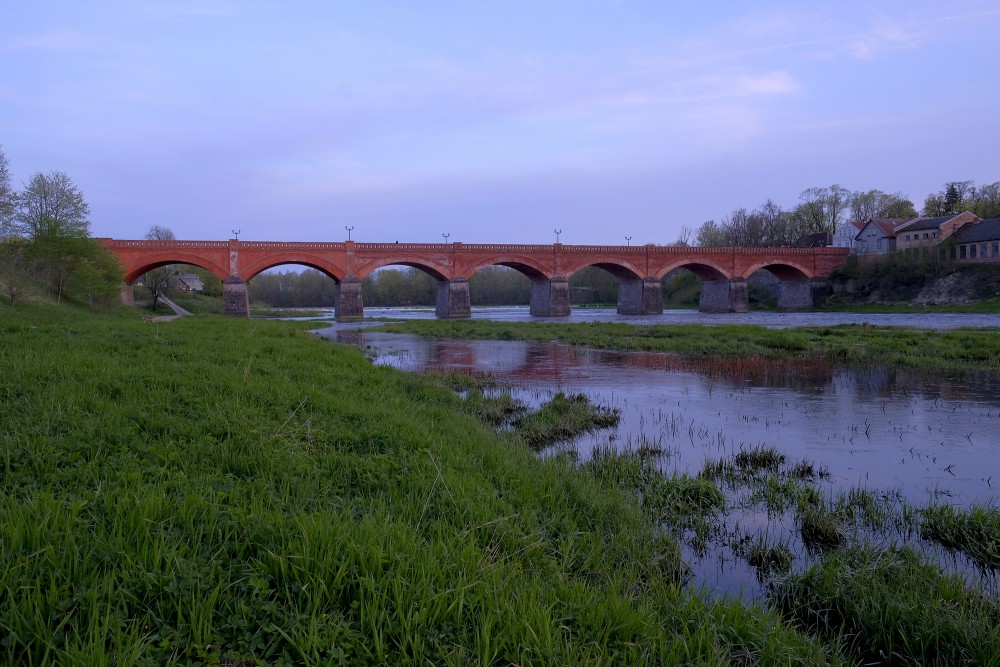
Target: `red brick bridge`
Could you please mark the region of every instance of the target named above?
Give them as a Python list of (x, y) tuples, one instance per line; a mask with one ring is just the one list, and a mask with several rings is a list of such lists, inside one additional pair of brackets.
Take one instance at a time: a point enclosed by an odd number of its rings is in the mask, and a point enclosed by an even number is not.
[(624, 246), (484, 244), (419, 244), (405, 243), (214, 241), (101, 240), (119, 259), (126, 273), (127, 286), (122, 298), (129, 299), (131, 284), (147, 271), (162, 265), (186, 263), (206, 269), (222, 279), (225, 314), (248, 317), (249, 311), (246, 282), (267, 269), (284, 264), (303, 264), (327, 274), (337, 282), (336, 316), (340, 318), (363, 317), (361, 278), (382, 267), (396, 265), (414, 266), (438, 280), (436, 315), (441, 318), (468, 317), (472, 313), (467, 279), (486, 266), (497, 265), (510, 267), (527, 276), (532, 282), (530, 309), (531, 315), (550, 317), (570, 314), (568, 278), (589, 265), (607, 270), (619, 279), (618, 313), (633, 315), (662, 313), (661, 280), (673, 269), (686, 268), (702, 279), (700, 309), (704, 312), (748, 312), (747, 277), (763, 268), (780, 279), (779, 309), (811, 308), (819, 294), (828, 291), (828, 275), (846, 259), (847, 248), (711, 248), (646, 245)]

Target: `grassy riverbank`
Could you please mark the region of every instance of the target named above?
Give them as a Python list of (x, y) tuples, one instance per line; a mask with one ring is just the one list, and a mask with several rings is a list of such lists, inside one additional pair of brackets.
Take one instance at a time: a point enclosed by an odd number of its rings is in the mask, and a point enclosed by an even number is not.
[(1000, 330), (963, 329), (944, 331), (929, 331), (865, 325), (847, 325), (774, 329), (748, 325), (711, 326), (695, 325), (635, 325), (615, 323), (564, 324), (558, 323), (513, 323), (482, 320), (412, 320), (380, 326), (380, 331), (442, 337), (473, 339), (554, 341), (605, 349), (666, 352), (686, 355), (751, 358), (821, 358), (844, 363), (879, 363), (903, 367), (961, 371), (965, 370), (1000, 369)]
[(3, 407), (0, 494), (0, 664), (655, 664), (755, 662), (786, 664), (839, 663), (836, 646), (794, 629), (764, 608), (707, 600), (681, 586), (678, 547), (625, 484), (554, 456), (540, 460), (462, 409), (462, 399), (437, 381), (371, 366), (359, 351), (314, 338), (285, 323), (194, 316), (163, 324), (142, 323), (142, 311), (125, 309), (98, 316), (66, 307), (0, 308), (0, 403)]

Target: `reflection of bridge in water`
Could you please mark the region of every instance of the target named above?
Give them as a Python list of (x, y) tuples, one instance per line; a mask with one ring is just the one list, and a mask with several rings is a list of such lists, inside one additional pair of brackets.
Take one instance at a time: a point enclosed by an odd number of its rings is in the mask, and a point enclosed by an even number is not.
[[(404, 343), (412, 356), (397, 365), (415, 371), (456, 372), (485, 377), (496, 377), (520, 386), (573, 383), (585, 375), (587, 368), (596, 365), (670, 373), (695, 373), (707, 379), (718, 380), (732, 386), (770, 388), (776, 387), (801, 389), (829, 385), (835, 374), (835, 368), (823, 358), (771, 359), (756, 357), (696, 357), (660, 352), (604, 350), (574, 346), (566, 343), (530, 341), (506, 341), (421, 338), (418, 344)], [(398, 334), (341, 330), (331, 336), (338, 342), (360, 347), (369, 341), (376, 347), (393, 348), (392, 341)], [(386, 359), (392, 359), (392, 352), (386, 352)]]
[[(311, 243), (236, 241), (157, 241), (105, 239), (101, 242), (119, 258), (129, 284), (151, 269), (168, 264), (192, 264), (212, 272), (223, 282), (224, 312), (230, 315), (249, 316), (246, 282), (267, 269), (284, 264), (302, 264), (321, 271), (337, 282), (336, 314), (338, 318), (363, 317), (361, 279), (377, 269), (394, 264), (420, 269), (438, 280), (436, 311), (438, 317), (468, 317), (471, 313), (468, 279), (484, 267), (498, 265), (515, 269), (531, 279), (530, 313), (537, 316), (562, 316), (570, 314), (568, 279), (582, 269), (593, 265), (612, 273), (619, 280), (618, 313), (628, 315), (657, 314), (663, 311), (661, 281), (671, 270), (688, 269), (702, 280), (700, 308), (703, 312), (747, 312), (747, 279), (756, 271), (766, 269), (780, 281), (778, 307), (784, 309), (810, 308), (818, 295), (827, 292), (829, 274), (844, 262), (848, 250), (841, 248), (700, 248), (665, 246), (613, 246), (489, 244)], [(131, 292), (127, 287), (122, 297), (128, 299)]]

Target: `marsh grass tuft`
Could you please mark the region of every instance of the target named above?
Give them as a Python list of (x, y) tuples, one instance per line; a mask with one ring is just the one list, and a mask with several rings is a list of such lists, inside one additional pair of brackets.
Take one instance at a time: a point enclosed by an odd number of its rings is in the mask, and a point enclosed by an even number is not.
[(555, 443), (568, 440), (590, 431), (617, 426), (620, 419), (620, 413), (617, 409), (596, 405), (584, 394), (566, 394), (558, 392), (536, 410), (517, 417), (513, 420), (514, 432), (518, 439), (533, 449), (539, 450)]
[(946, 547), (963, 553), (984, 568), (1000, 569), (1000, 512), (993, 506), (975, 506), (966, 511), (945, 505), (937, 505), (922, 510), (920, 529), (922, 537), (939, 543)]
[(960, 577), (942, 574), (938, 568), (923, 561), (917, 552), (909, 548), (881, 550), (862, 545), (833, 553), (803, 573), (792, 576), (778, 586), (775, 598), (780, 606), (807, 629), (844, 644), (846, 649), (864, 664), (976, 665), (995, 664), (1000, 652), (1000, 607), (995, 600), (967, 587)]

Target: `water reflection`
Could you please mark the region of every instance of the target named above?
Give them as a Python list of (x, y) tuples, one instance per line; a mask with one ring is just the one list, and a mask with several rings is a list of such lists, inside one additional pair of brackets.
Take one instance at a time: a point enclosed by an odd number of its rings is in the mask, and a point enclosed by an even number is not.
[(992, 497), (991, 476), (1000, 483), (1000, 380), (997, 375), (981, 372), (959, 375), (931, 374), (879, 367), (835, 367), (818, 360), (711, 359), (687, 358), (663, 353), (600, 351), (555, 343), (434, 339), (370, 332), (330, 331), (338, 341), (372, 348), (377, 362), (409, 371), (453, 371), (496, 376), (538, 398), (538, 390), (584, 392), (602, 403), (622, 409), (623, 420), (616, 432), (586, 436), (576, 444), (585, 458), (596, 444), (636, 442), (652, 435), (662, 440), (663, 423), (683, 423), (687, 452), (673, 464), (695, 473), (713, 450), (766, 443), (780, 448), (791, 456), (819, 461), (828, 467), (835, 481), (902, 489), (907, 496), (921, 501), (943, 489), (965, 503)]
[[(898, 496), (922, 507), (936, 500), (964, 506), (994, 502), (994, 481), (1000, 485), (1000, 379), (996, 373), (932, 374), (874, 366), (836, 367), (819, 360), (701, 359), (660, 353), (589, 350), (556, 343), (427, 339), (413, 336), (329, 329), (323, 334), (342, 342), (369, 348), (376, 362), (409, 371), (454, 371), (493, 376), (514, 385), (516, 397), (535, 405), (557, 391), (583, 392), (599, 403), (621, 410), (620, 426), (589, 434), (570, 444), (584, 461), (600, 448), (655, 448), (665, 452), (662, 468), (697, 475), (708, 462), (761, 446), (775, 447), (791, 460), (805, 460), (830, 473), (823, 483), (829, 493), (859, 487), (875, 491), (887, 498)], [(704, 554), (689, 550), (687, 555), (703, 585), (731, 593), (757, 594), (754, 578), (725, 548)], [(789, 529), (787, 517), (748, 512), (729, 518), (744, 530), (758, 525), (771, 532)]]

